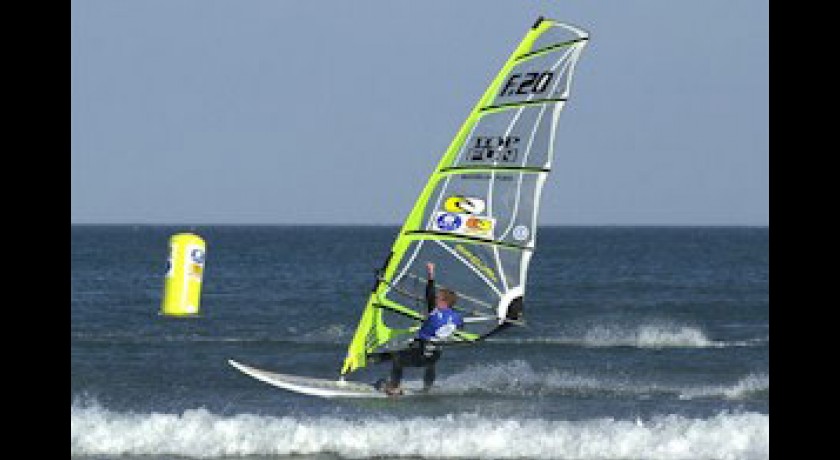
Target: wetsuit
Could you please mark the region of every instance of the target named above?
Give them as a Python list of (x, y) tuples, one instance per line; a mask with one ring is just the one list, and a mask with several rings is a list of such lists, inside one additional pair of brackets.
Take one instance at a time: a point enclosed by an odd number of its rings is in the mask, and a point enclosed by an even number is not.
[(433, 278), (427, 281), (425, 296), (426, 298), (428, 316), (421, 326), (417, 337), (410, 343), (407, 349), (394, 352), (376, 353), (368, 357), (373, 362), (393, 361), (390, 379), (391, 386), (398, 387), (401, 381), (404, 367), (424, 367), (424, 390), (428, 390), (432, 385), (435, 379), (435, 365), (441, 355), (439, 347), (434, 344), (433, 339), (438, 338), (444, 338), (452, 334), (456, 328), (463, 327), (464, 323), (461, 315), (450, 308), (439, 309), (435, 308), (436, 298), (436, 291)]

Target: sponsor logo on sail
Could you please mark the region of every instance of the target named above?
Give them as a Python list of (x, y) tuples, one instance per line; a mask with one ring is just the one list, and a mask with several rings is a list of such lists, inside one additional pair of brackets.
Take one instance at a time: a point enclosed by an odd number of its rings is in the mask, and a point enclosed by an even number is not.
[(462, 222), (462, 218), (458, 214), (450, 213), (439, 213), (435, 220), (437, 228), (440, 230), (450, 232), (458, 230), (461, 226)]
[(517, 145), (520, 141), (519, 136), (476, 136), (468, 150), (467, 157), (468, 161), (475, 162), (504, 162), (509, 163), (517, 161), (518, 149)]
[(460, 180), (480, 180), (484, 181), (495, 180), (501, 182), (513, 181), (515, 177), (511, 174), (507, 174), (497, 173), (491, 178), (491, 174), (481, 173), (472, 173), (459, 176)]
[(524, 241), (530, 236), (530, 232), (527, 226), (523, 225), (518, 225), (513, 228), (512, 234), (514, 239), (518, 241)]
[(461, 244), (457, 244), (454, 249), (463, 256), (483, 274), (494, 282), (498, 282), (498, 279), (494, 271), (479, 257), (474, 254)]
[(512, 73), (508, 78), (504, 86), (498, 96), (508, 96), (523, 95), (540, 94), (545, 92), (554, 76), (554, 72), (549, 71), (544, 72)]
[(466, 220), (465, 228), (465, 232), (468, 233), (480, 236), (491, 236), (494, 222), (492, 219), (477, 217), (473, 216)]
[(492, 218), (483, 216), (475, 216), (470, 214), (462, 213), (438, 212), (433, 219), (435, 230), (451, 233), (483, 238), (492, 239), (496, 220)]
[(459, 195), (455, 195), (447, 198), (444, 204), (444, 208), (447, 212), (454, 213), (458, 213), (479, 214), (483, 212), (486, 206), (483, 199), (472, 197), (467, 197)]

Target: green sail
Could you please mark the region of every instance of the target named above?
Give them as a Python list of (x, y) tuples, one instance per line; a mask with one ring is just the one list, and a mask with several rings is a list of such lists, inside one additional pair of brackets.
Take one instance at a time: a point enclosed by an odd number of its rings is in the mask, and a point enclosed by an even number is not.
[(423, 189), (394, 242), (390, 255), (379, 273), (347, 352), (341, 373), (346, 374), (365, 366), (367, 355), (376, 351), (397, 348), (417, 330), (425, 316), (424, 288), (426, 261), (436, 263), (436, 284), (452, 289), (459, 295), (455, 308), (464, 314), (467, 327), (455, 334), (455, 342), (475, 342), (512, 324), (521, 324), (527, 269), (536, 245), (537, 220), (541, 189), (551, 168), (558, 117), (568, 97), (575, 65), (588, 39), (587, 32), (573, 26), (541, 18), (530, 29), (490, 84), (457, 133)]

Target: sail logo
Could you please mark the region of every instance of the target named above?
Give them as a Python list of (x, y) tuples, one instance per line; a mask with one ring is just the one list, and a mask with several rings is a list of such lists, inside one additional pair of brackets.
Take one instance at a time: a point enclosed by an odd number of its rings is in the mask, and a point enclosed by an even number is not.
[(476, 217), (470, 217), (466, 222), (466, 227), (468, 231), (472, 231), (476, 233), (486, 233), (492, 230), (493, 220)]
[(491, 239), (493, 238), (493, 230), (495, 223), (495, 219), (485, 217), (471, 216), (466, 219), (463, 231), (463, 233), (467, 235)]
[(515, 240), (520, 241), (524, 241), (530, 236), (530, 232), (527, 226), (523, 225), (517, 225), (513, 230), (512, 235)]
[(454, 195), (449, 197), (448, 197), (444, 203), (444, 209), (448, 212), (454, 213), (463, 212), (470, 214), (479, 214), (483, 212), (486, 206), (484, 200), (472, 197), (466, 197), (459, 195)]
[(461, 226), (462, 220), (460, 216), (456, 214), (450, 213), (438, 213), (435, 220), (437, 228), (440, 230), (450, 232), (458, 230)]
[(494, 271), (479, 257), (474, 254), (461, 244), (457, 244), (454, 249), (463, 256), (485, 276), (498, 284), (498, 279)]
[(467, 155), (468, 161), (479, 162), (515, 162), (518, 154), (518, 149), (516, 146), (521, 139), (517, 136), (476, 136), (472, 145), (469, 149)]
[(440, 231), (475, 237), (492, 239), (495, 225), (495, 219), (489, 217), (479, 216), (463, 213), (437, 212), (434, 217), (435, 229)]
[(499, 94), (500, 97), (507, 96), (540, 94), (545, 92), (554, 76), (554, 73), (550, 71), (544, 72), (529, 72), (524, 74), (518, 73), (513, 73), (509, 76), (507, 81)]

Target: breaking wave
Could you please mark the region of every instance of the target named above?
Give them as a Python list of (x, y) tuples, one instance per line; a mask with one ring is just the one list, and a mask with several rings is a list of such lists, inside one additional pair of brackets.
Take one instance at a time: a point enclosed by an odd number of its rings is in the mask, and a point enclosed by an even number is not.
[(505, 343), (524, 344), (531, 343), (594, 347), (625, 347), (648, 348), (715, 348), (760, 346), (769, 342), (769, 338), (754, 339), (733, 341), (719, 341), (709, 339), (701, 329), (688, 326), (658, 325), (644, 325), (633, 328), (614, 326), (596, 326), (581, 333), (555, 337), (511, 338), (491, 338), (486, 341), (493, 343)]
[[(440, 379), (438, 387), (440, 392), (457, 394), (474, 393), (529, 395), (552, 395), (633, 397), (642, 398), (653, 396), (662, 396), (683, 399), (711, 398), (733, 400), (740, 400), (760, 398), (769, 398), (769, 376), (765, 374), (750, 374), (731, 384), (720, 385), (683, 386), (675, 384), (665, 384), (580, 375), (568, 371), (548, 370), (535, 370), (527, 361), (515, 360), (513, 361), (469, 366), (465, 370)], [(408, 381), (407, 385), (420, 387), (420, 382)]]
[(689, 399), (723, 397), (727, 399), (745, 399), (757, 397), (764, 397), (769, 398), (769, 376), (766, 374), (751, 374), (737, 381), (734, 385), (723, 386), (719, 385), (715, 386), (706, 386), (686, 389), (681, 392), (681, 399)]
[(674, 415), (653, 417), (649, 420), (618, 420), (607, 418), (573, 421), (501, 419), (475, 415), (454, 415), (400, 419), (392, 417), (351, 419), (332, 416), (292, 417), (261, 416), (248, 414), (218, 415), (203, 409), (193, 409), (177, 413), (122, 413), (109, 410), (94, 403), (71, 404), (71, 456), (111, 456), (134, 455), (177, 456), (192, 458), (210, 458), (256, 456), (332, 455), (355, 459), (420, 457), (430, 459), (490, 458), (499, 459), (646, 459), (653, 460), (700, 459), (769, 459), (769, 415), (754, 413), (723, 413), (707, 418), (690, 418)]

